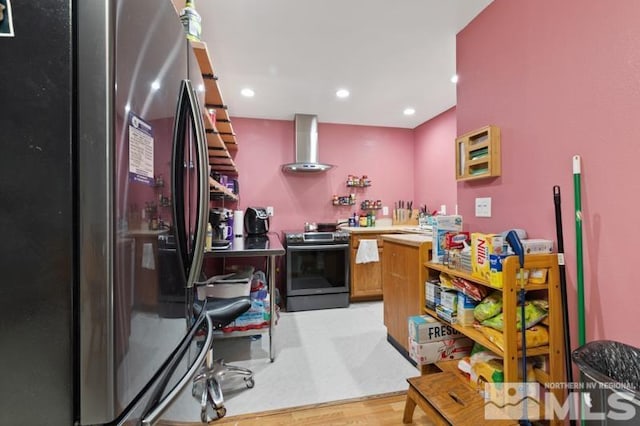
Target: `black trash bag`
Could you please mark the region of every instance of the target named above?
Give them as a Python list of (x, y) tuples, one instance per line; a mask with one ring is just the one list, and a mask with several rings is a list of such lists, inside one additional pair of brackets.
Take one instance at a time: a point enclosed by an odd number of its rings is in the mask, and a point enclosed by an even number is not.
[(580, 369), (582, 386), (580, 390), (581, 401), (580, 417), (582, 424), (589, 426), (599, 426), (640, 425), (640, 349), (619, 342), (602, 340), (588, 343), (577, 349), (571, 354), (574, 362)]
[(615, 341), (602, 340), (588, 343), (572, 352), (572, 358), (582, 373), (591, 377), (594, 381), (605, 384), (616, 384), (615, 389), (632, 393), (636, 399), (640, 397), (640, 349)]

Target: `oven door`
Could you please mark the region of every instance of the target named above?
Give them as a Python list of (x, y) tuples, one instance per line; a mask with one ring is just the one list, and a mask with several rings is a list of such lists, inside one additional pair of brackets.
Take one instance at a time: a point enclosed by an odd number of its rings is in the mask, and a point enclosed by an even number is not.
[(287, 296), (298, 296), (349, 292), (349, 244), (343, 244), (287, 246)]

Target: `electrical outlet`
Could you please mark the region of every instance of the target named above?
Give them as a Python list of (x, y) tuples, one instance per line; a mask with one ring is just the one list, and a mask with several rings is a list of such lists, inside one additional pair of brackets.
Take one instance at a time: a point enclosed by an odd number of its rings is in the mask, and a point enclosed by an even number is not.
[(491, 217), (491, 201), (492, 201), (490, 197), (485, 197), (481, 198), (475, 198), (475, 217)]
[(384, 216), (388, 216), (389, 214), (389, 210), (388, 206), (383, 206), (382, 209), (382, 215)]
[(267, 215), (271, 217), (275, 216), (274, 215), (274, 207), (272, 206), (267, 206), (266, 209)]

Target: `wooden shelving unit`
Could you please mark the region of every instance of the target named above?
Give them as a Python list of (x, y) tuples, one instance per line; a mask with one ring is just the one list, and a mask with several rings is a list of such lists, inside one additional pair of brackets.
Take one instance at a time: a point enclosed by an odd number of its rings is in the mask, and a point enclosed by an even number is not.
[[(238, 170), (232, 156), (238, 149), (237, 141), (227, 111), (212, 63), (206, 43), (197, 41), (189, 41), (198, 62), (205, 86), (205, 101), (207, 110), (203, 112), (203, 118), (207, 140), (209, 160), (212, 170), (230, 175), (238, 175)], [(210, 193), (229, 199), (237, 201), (239, 196), (209, 177)], [(215, 124), (211, 117), (209, 109), (215, 109)]]
[(456, 180), (462, 181), (501, 176), (500, 149), (500, 129), (496, 126), (490, 125), (465, 134), (457, 138), (455, 142), (456, 156)]
[[(519, 308), (517, 301), (520, 285), (516, 278), (516, 274), (519, 269), (518, 256), (509, 256), (503, 263), (504, 286), (500, 289), (490, 286), (488, 281), (470, 274), (452, 269), (444, 265), (430, 262), (424, 263), (428, 277), (435, 278), (442, 272), (503, 292), (504, 330), (504, 351), (483, 335), (482, 332), (472, 326), (463, 326), (451, 323), (451, 327), (503, 358), (504, 382), (519, 382), (518, 371), (519, 360), (522, 356), (522, 350), (517, 350), (518, 332), (516, 325), (516, 313)], [(550, 383), (555, 384), (565, 382), (564, 361), (563, 352), (564, 348), (563, 311), (561, 295), (557, 254), (537, 254), (525, 256), (525, 269), (544, 268), (548, 269), (547, 284), (525, 284), (526, 292), (546, 293), (549, 305), (548, 325), (549, 333), (549, 345), (526, 349), (526, 357), (543, 355), (548, 357), (548, 367), (546, 371), (538, 369), (534, 370), (536, 380), (542, 384)], [(557, 401), (564, 401), (564, 390), (552, 385), (551, 388)], [(423, 312), (438, 319), (436, 312), (425, 307)], [(551, 421), (551, 425), (561, 425), (563, 421), (556, 419)], [(445, 371), (453, 366), (449, 363), (446, 367), (438, 365), (440, 369)]]
[(218, 182), (213, 179), (214, 178), (209, 177), (210, 193), (222, 196), (236, 201), (238, 200), (238, 196), (232, 192), (227, 188), (223, 186)]
[(229, 151), (234, 151), (238, 149), (237, 140), (228, 113), (218, 82), (218, 78), (214, 71), (213, 64), (205, 42), (191, 41), (191, 45), (197, 58), (204, 81), (205, 89), (205, 108), (215, 110), (216, 122), (214, 126), (209, 114), (205, 114), (209, 119), (205, 119), (207, 134), (210, 150), (210, 154), (221, 155), (225, 155), (218, 151), (224, 151), (229, 159), (230, 158)]

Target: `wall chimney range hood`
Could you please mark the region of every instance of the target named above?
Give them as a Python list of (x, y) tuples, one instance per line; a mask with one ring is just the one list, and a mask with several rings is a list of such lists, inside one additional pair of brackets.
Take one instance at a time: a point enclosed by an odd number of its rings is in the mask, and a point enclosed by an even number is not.
[(306, 173), (326, 171), (332, 167), (331, 165), (318, 162), (318, 131), (317, 133), (318, 124), (316, 115), (304, 114), (295, 114), (295, 162), (286, 164), (281, 167), (284, 172)]

